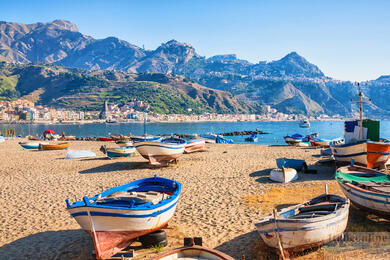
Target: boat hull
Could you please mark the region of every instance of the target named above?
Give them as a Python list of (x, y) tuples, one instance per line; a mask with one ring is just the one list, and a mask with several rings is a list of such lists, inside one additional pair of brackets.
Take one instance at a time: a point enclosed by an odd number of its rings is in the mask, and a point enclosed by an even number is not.
[(154, 260), (163, 260), (184, 259), (202, 259), (225, 260), (233, 260), (235, 259), (219, 251), (210, 249), (200, 246), (194, 245), (194, 246), (178, 248), (164, 253), (153, 258), (151, 259)]
[(66, 143), (50, 144), (40, 144), (39, 149), (42, 150), (61, 150), (68, 149), (69, 145), (69, 144), (67, 141)]
[(40, 144), (47, 144), (49, 143), (39, 142), (28, 142), (24, 143), (19, 143), (23, 149), (38, 149)]
[(135, 146), (137, 150), (145, 159), (149, 160), (150, 164), (158, 166), (164, 166), (181, 156), (183, 153), (185, 148), (185, 144), (167, 144), (159, 142), (136, 142)]
[(135, 152), (135, 148), (133, 147), (124, 147), (122, 148), (108, 148), (106, 152), (107, 153), (107, 157), (110, 158), (127, 157), (134, 156)]
[(296, 170), (295, 169), (291, 169), (285, 168), (284, 170), (282, 169), (273, 169), (270, 174), (269, 178), (273, 181), (277, 182), (284, 183), (290, 182), (295, 180), (298, 179), (298, 175)]
[(373, 142), (367, 141), (362, 141), (350, 144), (346, 144), (337, 146), (331, 146), (332, 153), (336, 161), (349, 163), (354, 158), (355, 163), (361, 165), (371, 168), (384, 165), (388, 161), (390, 154), (390, 144), (386, 143)]
[(196, 140), (191, 140), (187, 141), (186, 145), (185, 146), (185, 153), (190, 153), (195, 152), (204, 151), (206, 147), (205, 144), (206, 143), (205, 139), (194, 139)]

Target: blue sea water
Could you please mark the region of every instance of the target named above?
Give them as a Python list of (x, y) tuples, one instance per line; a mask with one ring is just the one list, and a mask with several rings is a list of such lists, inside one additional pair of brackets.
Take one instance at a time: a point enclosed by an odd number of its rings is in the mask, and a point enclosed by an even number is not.
[[(257, 144), (261, 144), (280, 145), (284, 144), (283, 136), (298, 133), (304, 135), (312, 133), (319, 133), (319, 137), (326, 139), (331, 139), (343, 137), (344, 129), (344, 125), (343, 121), (313, 121), (310, 128), (300, 128), (297, 121), (279, 122), (263, 122), (199, 122), (195, 123), (191, 122), (171, 123), (149, 123), (146, 125), (147, 133), (156, 135), (163, 134), (193, 134), (195, 133), (200, 134), (209, 132), (216, 133), (222, 133), (238, 131), (254, 131), (257, 129), (271, 134), (260, 135)], [(122, 124), (52, 124), (48, 125), (40, 124), (0, 124), (0, 131), (3, 132), (8, 129), (14, 129), (17, 135), (42, 134), (45, 130), (50, 129), (60, 134), (63, 130), (67, 135), (74, 135), (78, 137), (83, 137), (108, 136), (109, 134), (138, 135), (142, 135), (144, 131), (144, 125), (141, 123), (124, 123)], [(390, 139), (390, 120), (381, 121), (380, 133), (382, 138)], [(245, 143), (245, 136), (228, 136), (236, 143)]]

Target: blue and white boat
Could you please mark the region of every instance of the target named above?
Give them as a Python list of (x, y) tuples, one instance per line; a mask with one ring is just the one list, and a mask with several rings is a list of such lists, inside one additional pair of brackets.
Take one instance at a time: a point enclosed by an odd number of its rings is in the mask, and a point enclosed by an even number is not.
[(185, 153), (191, 153), (201, 151), (205, 151), (206, 147), (205, 145), (206, 141), (204, 138), (189, 138), (184, 140), (186, 140), (185, 151)]
[(258, 136), (256, 134), (252, 134), (252, 135), (246, 138), (245, 137), (245, 141), (252, 142), (257, 142), (258, 140)]
[(390, 176), (381, 172), (371, 169), (354, 165), (352, 166), (347, 166), (337, 169), (335, 177), (345, 196), (350, 199), (355, 206), (361, 209), (389, 219), (390, 219)]
[(307, 167), (305, 160), (296, 159), (282, 158), (277, 158), (276, 161), (277, 167), (281, 169), (284, 168), (292, 168), (298, 171), (300, 171)]
[(162, 139), (162, 137), (158, 136), (148, 135), (145, 135), (141, 136), (131, 136), (130, 138), (133, 143), (140, 142), (141, 142), (148, 141), (146, 142), (152, 141), (152, 142), (154, 141), (158, 141)]
[(65, 159), (74, 159), (83, 158), (92, 157), (96, 157), (96, 154), (93, 152), (89, 150), (71, 150), (66, 153)]
[(169, 162), (173, 161), (182, 155), (185, 149), (186, 144), (186, 140), (179, 138), (170, 137), (159, 140), (155, 141), (147, 141), (135, 142), (134, 145), (137, 150), (143, 157), (149, 161), (151, 165), (162, 166), (167, 166)]
[(290, 145), (295, 145), (301, 142), (303, 137), (302, 135), (298, 134), (294, 134), (290, 136), (289, 135), (285, 136), (284, 137), (285, 142)]
[(77, 221), (81, 228), (91, 235), (96, 251), (97, 259), (105, 259), (110, 257), (128, 246), (131, 241), (138, 237), (160, 229), (167, 225), (174, 214), (181, 191), (181, 184), (174, 180), (159, 177), (155, 177), (143, 179), (131, 182), (108, 190), (91, 197), (84, 196), (82, 200), (71, 203), (66, 199), (67, 210), (73, 218)]
[(226, 138), (221, 135), (217, 135), (215, 142), (219, 144), (232, 144), (235, 142), (231, 139)]
[(46, 145), (50, 143), (47, 142), (19, 142), (19, 143), (23, 149), (39, 149), (39, 147), (41, 144)]
[(299, 127), (304, 128), (310, 128), (310, 122), (306, 119), (302, 120), (299, 122)]
[(123, 157), (127, 157), (134, 156), (135, 154), (135, 150), (136, 150), (134, 146), (130, 146), (126, 147), (122, 147), (108, 148), (106, 150), (107, 157), (111, 159), (114, 158)]
[(270, 247), (277, 248), (282, 251), (295, 252), (318, 246), (331, 241), (341, 236), (347, 226), (349, 209), (350, 203), (348, 199), (337, 195), (328, 194), (324, 194), (303, 203), (283, 209), (264, 218), (255, 225), (263, 241)]

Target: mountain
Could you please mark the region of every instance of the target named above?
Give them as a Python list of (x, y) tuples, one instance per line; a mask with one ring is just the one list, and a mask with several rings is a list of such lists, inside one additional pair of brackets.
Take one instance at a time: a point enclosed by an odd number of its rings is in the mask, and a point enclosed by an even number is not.
[(7, 98), (17, 98), (22, 97), (44, 105), (85, 110), (99, 110), (105, 100), (121, 104), (134, 100), (145, 101), (150, 104), (150, 111), (158, 113), (179, 113), (186, 114), (190, 108), (194, 113), (212, 112), (223, 113), (247, 113), (253, 111), (252, 107), (237, 99), (230, 93), (205, 87), (198, 84), (180, 75), (169, 75), (157, 73), (150, 74), (146, 73), (138, 74), (106, 70), (89, 71), (81, 69), (68, 69), (59, 65), (15, 64), (0, 63), (0, 97)]
[[(102, 39), (95, 39), (79, 32), (76, 25), (64, 20), (57, 20), (47, 23), (26, 24), (6, 22), (0, 22), (0, 61), (12, 63), (50, 63), (72, 68), (84, 69), (82, 75), (88, 75), (94, 71), (109, 70), (121, 71), (132, 74), (157, 73), (176, 75), (183, 75), (182, 79), (170, 81), (169, 86), (185, 91), (186, 95), (205, 104), (215, 110), (228, 111), (234, 107), (244, 112), (256, 108), (259, 113), (262, 107), (269, 105), (282, 112), (289, 113), (301, 113), (309, 115), (327, 114), (332, 115), (338, 114), (346, 116), (356, 112), (357, 106), (351, 103), (350, 99), (357, 98), (357, 89), (351, 82), (335, 80), (327, 76), (315, 65), (311, 63), (296, 52), (291, 52), (279, 60), (269, 62), (263, 61), (252, 63), (238, 58), (233, 54), (218, 55), (207, 58), (198, 54), (193, 46), (173, 40), (164, 43), (154, 50), (145, 50), (120, 39), (113, 37)], [(390, 76), (382, 76), (376, 80), (363, 82), (362, 87), (367, 96), (373, 101), (367, 110), (367, 115), (380, 116), (390, 116), (390, 108), (387, 104)], [(7, 98), (17, 95), (10, 86), (15, 82), (16, 78), (2, 79), (2, 93), (7, 93)], [(198, 90), (189, 90), (179, 84), (173, 84), (188, 78), (193, 81), (192, 88), (202, 87), (203, 91), (200, 95)], [(212, 102), (208, 96), (215, 97), (218, 102)], [(23, 89), (19, 87), (17, 91), (24, 93)], [(189, 93), (198, 93), (191, 97)], [(222, 101), (226, 97), (230, 102)]]

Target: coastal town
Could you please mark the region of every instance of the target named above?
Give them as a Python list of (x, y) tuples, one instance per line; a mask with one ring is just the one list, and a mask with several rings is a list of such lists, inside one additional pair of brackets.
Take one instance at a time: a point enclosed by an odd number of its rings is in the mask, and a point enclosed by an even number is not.
[[(92, 123), (100, 122), (115, 123), (122, 123), (144, 121), (146, 113), (149, 107), (149, 103), (142, 101), (132, 101), (122, 105), (105, 102), (102, 106), (101, 111), (78, 111), (47, 107), (41, 105), (37, 105), (31, 101), (23, 99), (9, 101), (0, 101), (0, 122), (5, 123), (65, 123), (69, 122)], [(301, 120), (307, 118), (310, 120), (340, 120), (344, 119), (340, 115), (330, 116), (323, 114), (316, 116), (307, 117), (303, 115), (281, 113), (271, 106), (265, 105), (263, 114), (218, 114), (214, 113), (192, 114), (190, 110), (188, 114), (167, 114), (147, 113), (147, 120), (153, 122), (159, 122), (208, 121), (282, 121)]]

